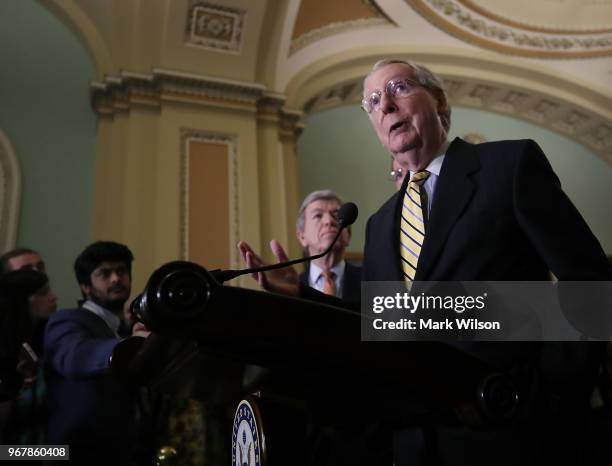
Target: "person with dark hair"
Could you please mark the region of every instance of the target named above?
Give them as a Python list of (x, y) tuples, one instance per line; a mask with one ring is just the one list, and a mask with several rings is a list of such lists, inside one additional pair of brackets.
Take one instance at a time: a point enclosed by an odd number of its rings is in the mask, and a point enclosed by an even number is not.
[[(137, 405), (138, 391), (114, 378), (109, 371), (110, 358), (116, 345), (121, 341), (120, 328), (120, 316), (131, 291), (131, 265), (134, 257), (127, 246), (115, 242), (99, 241), (88, 246), (76, 259), (74, 269), (84, 300), (79, 308), (60, 310), (50, 318), (45, 334), (44, 343), (49, 406), (48, 440), (53, 444), (70, 444), (71, 460), (85, 464), (103, 464), (128, 465), (132, 462), (139, 431)], [(138, 322), (132, 329), (132, 335), (146, 337), (150, 333)]]
[(42, 336), (47, 319), (56, 309), (56, 297), (49, 288), (47, 277), (44, 273), (29, 269), (21, 269), (0, 275), (0, 399), (7, 402), (2, 406), (1, 436), (3, 443), (24, 444), (39, 444), (44, 441), (44, 435), (46, 424), (46, 409), (44, 380), (38, 363), (42, 358)]
[(25, 268), (36, 270), (40, 272), (46, 273), (46, 266), (39, 253), (29, 248), (18, 248), (9, 251), (0, 256), (0, 275), (8, 272)]

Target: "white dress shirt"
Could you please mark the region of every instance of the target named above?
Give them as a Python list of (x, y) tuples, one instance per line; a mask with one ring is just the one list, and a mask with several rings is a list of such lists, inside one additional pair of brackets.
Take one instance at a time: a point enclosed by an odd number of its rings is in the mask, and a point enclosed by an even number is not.
[[(439, 176), (447, 150), (451, 142), (447, 141), (440, 147), (439, 153), (429, 164), (424, 170), (430, 172), (429, 176), (422, 186), (425, 190), (427, 197), (427, 217), (431, 209), (436, 187)], [(417, 172), (409, 172), (410, 179)]]
[(118, 331), (120, 323), (120, 318), (115, 314), (90, 300), (86, 300), (81, 307), (91, 312), (103, 319), (108, 326), (119, 339)]

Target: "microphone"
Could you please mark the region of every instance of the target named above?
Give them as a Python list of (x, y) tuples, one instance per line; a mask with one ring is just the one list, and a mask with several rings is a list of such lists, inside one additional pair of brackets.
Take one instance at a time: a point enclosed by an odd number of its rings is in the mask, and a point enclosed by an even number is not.
[(347, 202), (340, 207), (337, 215), (339, 226), (338, 232), (326, 250), (321, 253), (316, 255), (261, 267), (238, 270), (223, 270), (217, 269), (210, 272), (216, 280), (220, 283), (224, 282), (245, 274), (261, 272), (277, 269), (320, 258), (328, 254), (338, 239), (343, 229), (353, 224), (358, 216), (358, 208), (353, 202)]

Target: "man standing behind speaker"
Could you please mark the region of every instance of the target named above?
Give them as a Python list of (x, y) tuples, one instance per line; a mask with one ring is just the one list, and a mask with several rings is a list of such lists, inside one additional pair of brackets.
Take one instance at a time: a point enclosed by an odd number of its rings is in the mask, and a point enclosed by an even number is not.
[[(120, 318), (124, 304), (130, 297), (132, 253), (126, 246), (118, 243), (101, 241), (89, 245), (77, 258), (74, 266), (76, 277), (85, 300), (79, 308), (60, 310), (49, 319), (44, 341), (49, 410), (48, 439), (51, 444), (70, 445), (70, 458), (76, 464), (97, 464), (132, 465), (139, 434), (137, 402), (138, 390), (115, 379), (109, 371), (110, 358), (115, 347), (122, 340), (119, 334)], [(138, 322), (132, 329), (132, 335), (147, 337), (149, 332)]]
[[(310, 286), (326, 294), (333, 295), (351, 302), (359, 302), (360, 298), (361, 268), (350, 264), (344, 260), (345, 250), (349, 243), (351, 236), (350, 228), (346, 228), (341, 234), (331, 251), (326, 255), (309, 263), (306, 271), (299, 276), (300, 284)], [(340, 197), (334, 192), (330, 190), (321, 190), (312, 192), (306, 196), (299, 210), (297, 222), (297, 237), (304, 250), (306, 257), (321, 253), (328, 247), (335, 237), (339, 228), (337, 213), (343, 203)]]

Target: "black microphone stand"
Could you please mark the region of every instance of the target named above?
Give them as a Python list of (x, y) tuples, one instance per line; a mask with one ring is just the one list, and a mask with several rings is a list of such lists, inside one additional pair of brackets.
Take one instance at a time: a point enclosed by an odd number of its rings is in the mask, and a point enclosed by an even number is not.
[(348, 227), (356, 220), (358, 213), (357, 206), (353, 203), (348, 203), (344, 204), (340, 209), (338, 214), (339, 222), (339, 228), (337, 233), (330, 245), (322, 253), (304, 258), (296, 259), (290, 261), (273, 264), (267, 266), (236, 270), (224, 270), (218, 269), (210, 271), (213, 276), (220, 284), (237, 277), (245, 274), (263, 272), (288, 267), (297, 264), (317, 259), (324, 256), (329, 253), (338, 239), (344, 228)]

